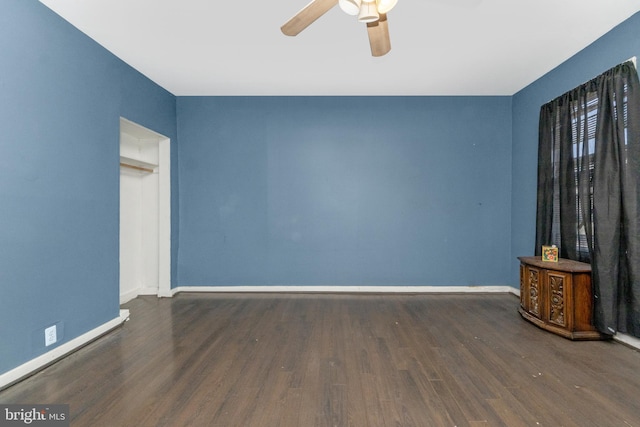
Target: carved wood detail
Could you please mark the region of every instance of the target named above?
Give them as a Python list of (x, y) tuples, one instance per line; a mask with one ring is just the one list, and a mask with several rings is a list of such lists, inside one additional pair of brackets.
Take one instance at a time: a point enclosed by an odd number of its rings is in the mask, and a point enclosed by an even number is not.
[(550, 274), (549, 279), (550, 307), (550, 312), (549, 321), (560, 326), (566, 326), (564, 293), (564, 277)]
[(529, 296), (530, 300), (529, 311), (535, 315), (540, 316), (540, 304), (539, 273), (537, 270), (529, 269)]

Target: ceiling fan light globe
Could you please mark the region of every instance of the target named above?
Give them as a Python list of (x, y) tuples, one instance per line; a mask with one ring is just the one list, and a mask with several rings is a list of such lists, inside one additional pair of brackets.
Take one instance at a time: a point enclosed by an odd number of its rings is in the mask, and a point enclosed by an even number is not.
[(339, 0), (339, 5), (342, 10), (346, 13), (353, 16), (358, 15), (360, 10), (361, 0)]
[(385, 14), (389, 12), (396, 5), (398, 0), (376, 0), (378, 12), (381, 14)]
[(379, 20), (379, 14), (377, 8), (376, 1), (363, 0), (361, 4), (360, 9), (358, 16), (358, 21), (362, 23), (367, 23), (374, 22)]

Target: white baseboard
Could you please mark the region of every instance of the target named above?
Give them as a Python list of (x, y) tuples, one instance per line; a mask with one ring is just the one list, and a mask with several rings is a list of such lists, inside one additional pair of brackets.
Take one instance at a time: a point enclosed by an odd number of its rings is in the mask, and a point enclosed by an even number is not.
[(120, 305), (124, 304), (136, 298), (139, 294), (137, 289), (125, 293), (121, 293), (119, 301)]
[(138, 289), (138, 295), (158, 295), (158, 287), (157, 284), (154, 288), (154, 286), (146, 287), (142, 287)]
[(640, 350), (640, 339), (635, 337), (623, 334), (618, 333), (613, 336), (614, 340), (624, 344), (635, 349)]
[(121, 309), (118, 317), (111, 320), (84, 334), (61, 345), (44, 354), (33, 359), (7, 372), (0, 375), (0, 390), (22, 379), (35, 373), (58, 360), (101, 336), (124, 323), (129, 317), (129, 310), (125, 310)]
[(132, 300), (141, 295), (156, 295), (160, 296), (158, 290), (157, 284), (155, 287), (151, 286), (152, 287), (142, 287), (134, 289), (128, 292), (122, 293), (120, 296), (120, 305), (124, 304)]
[(173, 289), (169, 289), (169, 291), (167, 291), (159, 289), (157, 294), (158, 298), (169, 298), (174, 296), (177, 292), (173, 292), (175, 291)]
[(519, 290), (509, 286), (181, 286), (172, 289), (171, 296), (184, 292), (215, 293), (391, 293), (506, 293), (513, 293), (517, 291), (519, 296)]

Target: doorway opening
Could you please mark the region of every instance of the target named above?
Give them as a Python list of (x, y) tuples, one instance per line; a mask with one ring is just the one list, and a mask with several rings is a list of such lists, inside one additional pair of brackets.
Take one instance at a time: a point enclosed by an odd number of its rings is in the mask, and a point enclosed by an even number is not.
[(120, 304), (124, 303), (140, 295), (156, 295), (160, 297), (171, 296), (171, 255), (170, 174), (170, 139), (121, 117), (120, 122)]

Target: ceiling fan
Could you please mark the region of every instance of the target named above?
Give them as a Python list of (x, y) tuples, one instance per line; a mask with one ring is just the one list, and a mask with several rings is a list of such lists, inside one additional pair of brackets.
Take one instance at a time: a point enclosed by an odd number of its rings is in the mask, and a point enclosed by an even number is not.
[(281, 29), (284, 34), (290, 36), (295, 36), (327, 12), (337, 4), (339, 4), (341, 9), (346, 13), (350, 15), (357, 15), (359, 22), (366, 23), (372, 56), (377, 57), (387, 54), (391, 49), (387, 19), (387, 14), (396, 4), (398, 0), (314, 0), (305, 7), (282, 26)]

